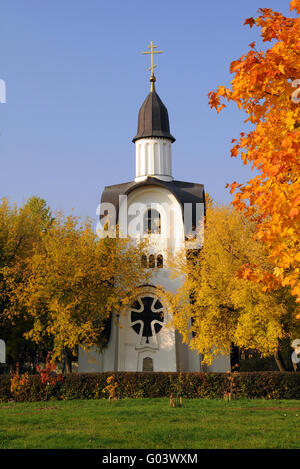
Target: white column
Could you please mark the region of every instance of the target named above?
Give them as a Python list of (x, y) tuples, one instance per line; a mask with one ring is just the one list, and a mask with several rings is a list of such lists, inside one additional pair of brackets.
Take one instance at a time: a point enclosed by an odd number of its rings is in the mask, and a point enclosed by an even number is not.
[(135, 181), (141, 181), (147, 178), (148, 176), (155, 177), (162, 180), (169, 181), (173, 180), (172, 174), (171, 155), (171, 142), (169, 139), (161, 138), (146, 138), (144, 139), (139, 139), (136, 143), (136, 176)]

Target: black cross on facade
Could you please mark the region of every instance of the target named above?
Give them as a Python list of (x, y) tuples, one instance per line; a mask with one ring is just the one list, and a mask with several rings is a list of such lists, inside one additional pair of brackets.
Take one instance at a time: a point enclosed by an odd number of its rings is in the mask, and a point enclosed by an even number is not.
[[(155, 320), (154, 327), (156, 335), (162, 327), (162, 323), (164, 318), (163, 307), (161, 303), (158, 299), (148, 296), (140, 297), (140, 301), (136, 300), (132, 306), (131, 317), (132, 327), (138, 335), (140, 332), (140, 328), (143, 327), (142, 334), (143, 337), (146, 337), (146, 343), (149, 343), (149, 337), (152, 337), (152, 324)], [(139, 322), (142, 321), (143, 325)]]

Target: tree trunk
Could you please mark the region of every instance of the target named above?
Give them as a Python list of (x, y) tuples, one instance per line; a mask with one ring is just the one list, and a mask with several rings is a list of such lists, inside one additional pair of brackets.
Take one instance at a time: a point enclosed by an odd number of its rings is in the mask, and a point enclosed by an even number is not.
[(238, 372), (239, 370), (239, 348), (232, 343), (231, 346), (230, 352), (230, 356), (231, 372)]
[(274, 353), (274, 357), (277, 365), (280, 371), (286, 371), (286, 368), (283, 361), (282, 356), (278, 348)]
[(63, 372), (63, 373), (67, 374), (71, 374), (72, 372), (72, 353), (68, 350), (66, 350), (64, 354)]
[(293, 369), (296, 373), (297, 371), (297, 364), (293, 362), (292, 361)]

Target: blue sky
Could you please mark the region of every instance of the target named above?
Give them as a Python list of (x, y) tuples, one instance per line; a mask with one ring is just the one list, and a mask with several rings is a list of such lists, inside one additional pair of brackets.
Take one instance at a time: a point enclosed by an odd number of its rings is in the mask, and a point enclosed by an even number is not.
[(169, 110), (171, 132), (176, 138), (173, 148), (173, 174), (176, 179), (203, 183), (207, 192), (219, 202), (229, 202), (231, 198), (225, 186), (227, 182), (247, 180), (251, 175), (250, 169), (238, 160), (230, 158), (231, 139), (238, 136), (243, 127), (244, 114), (231, 106), (219, 115), (208, 107), (207, 93), (221, 84), (228, 85), (230, 80), (229, 64), (247, 51), (249, 43), (258, 39), (258, 29), (243, 26), (244, 19), (255, 15), (258, 7), (267, 7), (289, 15), (289, 2), (284, 0), (217, 0), (213, 2), (198, 0), (122, 0), (3, 0), (1, 8), (0, 53), (0, 78), (6, 81), (7, 103), (0, 105), (0, 197), (6, 196), (13, 202), (21, 203), (33, 194), (45, 198), (54, 211), (61, 209), (69, 214), (73, 208), (76, 215), (96, 217), (96, 208), (104, 186), (133, 180), (135, 173), (135, 148), (131, 140), (136, 134), (138, 110), (149, 91), (149, 57), (141, 55), (152, 39), (164, 53), (156, 57), (157, 92)]

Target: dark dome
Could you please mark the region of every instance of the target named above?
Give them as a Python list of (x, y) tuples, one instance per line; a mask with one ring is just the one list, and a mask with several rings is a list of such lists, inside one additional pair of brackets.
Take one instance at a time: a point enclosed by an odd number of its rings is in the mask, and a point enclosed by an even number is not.
[(154, 137), (158, 137), (170, 139), (173, 143), (176, 139), (170, 134), (170, 130), (168, 113), (167, 109), (156, 92), (155, 90), (149, 93), (140, 109), (138, 119), (138, 132), (136, 136), (131, 140), (134, 142), (139, 139), (143, 138)]

